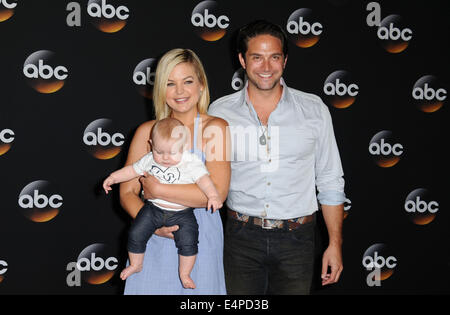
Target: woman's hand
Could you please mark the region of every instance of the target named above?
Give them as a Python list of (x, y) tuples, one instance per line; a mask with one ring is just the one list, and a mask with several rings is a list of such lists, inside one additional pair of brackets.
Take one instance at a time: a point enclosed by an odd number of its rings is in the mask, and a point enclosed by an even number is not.
[(153, 176), (145, 172), (139, 179), (142, 185), (144, 192), (144, 198), (147, 199), (158, 199), (158, 195), (159, 189), (162, 184)]
[(169, 226), (169, 227), (164, 226), (156, 230), (154, 234), (155, 234), (161, 237), (165, 237), (170, 239), (174, 239), (174, 237), (173, 232), (177, 231), (179, 228), (178, 224), (173, 226)]

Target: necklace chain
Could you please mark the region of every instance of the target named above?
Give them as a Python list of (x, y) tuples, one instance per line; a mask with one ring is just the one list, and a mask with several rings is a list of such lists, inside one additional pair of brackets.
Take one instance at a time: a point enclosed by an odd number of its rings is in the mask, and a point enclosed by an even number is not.
[[(257, 116), (258, 118), (259, 125), (261, 132), (262, 130), (262, 134), (259, 138), (259, 143), (262, 145), (267, 145), (268, 131), (268, 126), (265, 126), (262, 124), (260, 119), (259, 116)], [(267, 136), (266, 138), (266, 134), (267, 132)]]

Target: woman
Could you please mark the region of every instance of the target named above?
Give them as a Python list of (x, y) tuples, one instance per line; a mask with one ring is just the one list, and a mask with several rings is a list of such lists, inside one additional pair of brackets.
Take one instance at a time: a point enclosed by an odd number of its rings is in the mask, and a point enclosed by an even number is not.
[[(172, 234), (178, 227), (162, 227), (152, 236), (147, 244), (143, 270), (129, 277), (126, 282), (124, 294), (226, 294), (223, 267), (223, 235), (221, 218), (218, 211), (212, 213), (205, 210), (207, 199), (196, 184), (172, 185), (160, 184), (156, 178), (147, 175), (140, 179), (147, 199), (157, 198), (195, 208), (194, 212), (199, 226), (198, 257), (191, 275), (196, 285), (196, 289), (184, 289), (178, 276), (178, 256)], [(156, 116), (157, 120), (169, 117), (178, 118), (190, 131), (190, 149), (205, 161), (206, 166), (223, 202), (228, 194), (230, 175), (230, 165), (226, 153), (227, 142), (226, 133), (227, 123), (223, 120), (206, 114), (210, 99), (207, 78), (201, 62), (193, 51), (186, 49), (175, 49), (166, 53), (159, 61), (156, 72), (153, 95)], [(130, 145), (126, 165), (132, 164), (150, 151), (149, 138), (150, 132), (155, 121), (153, 120), (144, 123), (138, 127)], [(143, 205), (140, 183), (137, 179), (120, 185), (120, 195), (122, 207), (134, 218)], [(213, 137), (207, 130), (215, 131)]]

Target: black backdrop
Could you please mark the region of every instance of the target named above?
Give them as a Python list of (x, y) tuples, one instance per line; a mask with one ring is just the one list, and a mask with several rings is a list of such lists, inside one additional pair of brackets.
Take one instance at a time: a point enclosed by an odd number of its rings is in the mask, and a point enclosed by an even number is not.
[[(264, 18), (286, 27), (292, 14), (291, 31), (298, 27), (307, 34), (309, 24), (318, 35), (290, 35), (288, 65), (284, 77), (289, 86), (321, 96), (330, 109), (345, 172), (347, 201), (344, 225), (344, 271), (338, 284), (323, 288), (316, 281), (313, 292), (317, 294), (342, 294), (449, 293), (449, 217), (447, 209), (445, 136), (444, 119), (448, 112), (447, 92), (449, 88), (449, 20), (444, 1), (353, 1), (349, 0), (293, 1), (148, 1), (126, 0), (38, 1), (0, 0), (0, 172), (1, 176), (0, 241), (0, 294), (121, 294), (124, 286), (117, 275), (126, 262), (125, 238), (130, 219), (120, 207), (117, 188), (107, 197), (100, 189), (100, 183), (107, 174), (123, 165), (130, 140), (137, 126), (153, 117), (152, 100), (140, 93), (151, 85), (139, 86), (132, 78), (151, 81), (152, 64), (146, 59), (157, 58), (171, 48), (182, 47), (194, 49), (204, 63), (210, 83), (212, 100), (234, 91), (242, 79), (234, 51), (234, 38), (239, 27), (254, 19)], [(202, 39), (210, 28), (192, 25), (203, 22), (198, 16), (192, 20), (192, 15), (207, 10), (223, 28), (212, 29), (213, 41)], [(318, 252), (322, 251), (327, 241), (322, 221), (318, 221)], [(214, 24), (214, 19), (206, 14), (206, 24)], [(94, 15), (115, 16), (101, 19), (90, 15)], [(395, 41), (378, 38), (383, 37), (401, 38)]]

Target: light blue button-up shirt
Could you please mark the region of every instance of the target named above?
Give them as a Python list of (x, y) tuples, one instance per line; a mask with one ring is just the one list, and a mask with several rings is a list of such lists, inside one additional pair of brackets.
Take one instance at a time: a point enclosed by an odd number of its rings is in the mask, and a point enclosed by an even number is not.
[(270, 219), (287, 219), (300, 217), (314, 213), (318, 208), (317, 200), (324, 205), (339, 205), (345, 202), (343, 171), (333, 129), (331, 117), (328, 108), (318, 96), (306, 93), (287, 87), (283, 79), (280, 80), (283, 90), (281, 98), (274, 111), (270, 114), (267, 126), (261, 125), (253, 106), (250, 102), (247, 93), (248, 82), (241, 91), (220, 98), (211, 104), (208, 113), (226, 120), (229, 125), (231, 140), (231, 178), (227, 206), (240, 213)]

